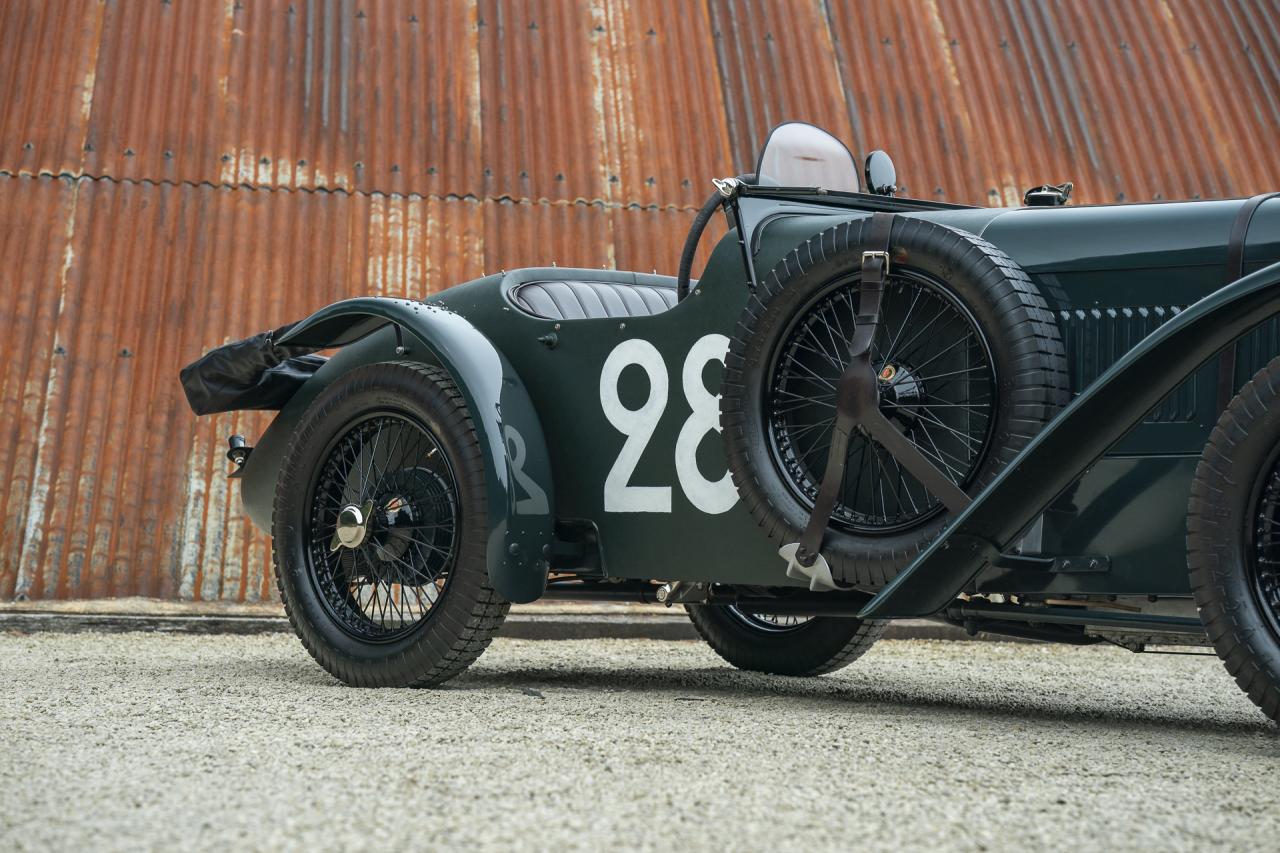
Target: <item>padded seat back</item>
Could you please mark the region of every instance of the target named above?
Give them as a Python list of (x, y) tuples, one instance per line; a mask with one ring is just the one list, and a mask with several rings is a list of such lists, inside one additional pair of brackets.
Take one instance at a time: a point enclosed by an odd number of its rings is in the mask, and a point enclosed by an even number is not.
[(512, 297), (518, 306), (532, 315), (548, 319), (561, 320), (619, 318), (656, 315), (673, 307), (676, 303), (676, 289), (671, 287), (603, 281), (556, 280), (528, 282), (514, 287)]

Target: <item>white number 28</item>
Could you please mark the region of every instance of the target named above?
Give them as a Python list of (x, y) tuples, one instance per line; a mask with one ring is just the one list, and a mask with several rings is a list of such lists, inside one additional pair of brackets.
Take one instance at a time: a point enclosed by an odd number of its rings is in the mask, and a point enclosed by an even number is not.
[[(669, 385), (666, 365), (659, 351), (650, 342), (640, 339), (630, 339), (617, 345), (607, 358), (601, 371), (600, 394), (602, 409), (610, 424), (627, 438), (604, 482), (604, 509), (608, 512), (671, 512), (671, 486), (630, 486), (630, 480), (664, 413), (668, 401)], [(712, 430), (719, 431), (718, 397), (707, 390), (702, 379), (702, 371), (711, 360), (723, 363), (729, 340), (722, 334), (709, 334), (698, 340), (686, 356), (681, 373), (681, 386), (692, 412), (680, 430), (675, 447), (675, 463), (680, 486), (691, 503), (699, 510), (711, 514), (724, 513), (738, 501), (738, 495), (728, 471), (716, 482), (706, 479), (697, 466), (696, 452), (702, 437)], [(649, 380), (649, 396), (638, 409), (629, 409), (621, 402), (618, 385), (623, 370), (632, 364), (644, 370)]]

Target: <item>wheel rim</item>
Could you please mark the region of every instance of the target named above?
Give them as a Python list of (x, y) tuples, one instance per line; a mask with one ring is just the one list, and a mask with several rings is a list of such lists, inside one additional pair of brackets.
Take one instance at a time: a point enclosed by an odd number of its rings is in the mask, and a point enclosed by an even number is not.
[[(870, 354), (880, 382), (881, 410), (951, 480), (963, 488), (973, 481), (990, 447), (996, 402), (997, 379), (989, 345), (972, 314), (938, 280), (913, 270), (900, 270), (886, 282), (881, 304), (881, 322)], [(853, 276), (832, 283), (796, 314), (773, 357), (765, 409), (770, 444), (779, 473), (802, 504), (811, 509), (821, 483), (835, 418), (836, 387), (847, 362), (860, 285)], [(859, 534), (887, 534), (918, 525), (943, 511), (942, 505), (884, 449), (858, 431), (850, 440), (844, 483), (831, 522), (835, 528)]]
[(1266, 467), (1257, 487), (1252, 518), (1249, 570), (1252, 589), (1260, 608), (1266, 617), (1273, 635), (1280, 639), (1280, 457), (1278, 452)]
[(734, 605), (729, 605), (725, 608), (733, 617), (755, 630), (777, 634), (794, 632), (808, 624), (813, 617), (780, 614), (759, 613), (751, 611), (745, 611)]
[(401, 638), (429, 619), (446, 593), (456, 559), (459, 503), (457, 482), (439, 442), (429, 429), (412, 417), (395, 411), (366, 414), (343, 429), (327, 448), (310, 489), (306, 553), (310, 578), (333, 621), (350, 635), (365, 642), (388, 642)]

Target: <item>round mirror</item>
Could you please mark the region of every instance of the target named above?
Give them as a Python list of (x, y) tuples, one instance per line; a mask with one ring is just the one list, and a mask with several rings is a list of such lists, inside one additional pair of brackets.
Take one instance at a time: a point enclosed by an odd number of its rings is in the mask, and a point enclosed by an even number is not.
[(896, 177), (896, 171), (892, 160), (888, 154), (882, 150), (874, 150), (866, 158), (864, 170), (864, 175), (868, 192), (881, 195), (890, 196), (894, 195), (897, 190)]

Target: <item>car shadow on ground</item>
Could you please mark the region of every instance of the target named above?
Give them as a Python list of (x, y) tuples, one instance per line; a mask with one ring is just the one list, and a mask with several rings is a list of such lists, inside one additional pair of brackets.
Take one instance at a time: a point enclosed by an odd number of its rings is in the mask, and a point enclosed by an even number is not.
[(1024, 724), (1068, 724), (1081, 727), (1105, 727), (1113, 733), (1117, 726), (1151, 731), (1192, 731), (1245, 736), (1253, 743), (1259, 734), (1268, 737), (1280, 748), (1280, 728), (1250, 707), (1223, 712), (1209, 696), (1202, 703), (1166, 702), (1154, 681), (1149, 696), (1128, 695), (1124, 701), (1080, 700), (1069, 695), (1070, 681), (1064, 678), (1059, 693), (1032, 693), (1019, 690), (1020, 683), (1000, 684), (1000, 675), (993, 674), (981, 694), (974, 691), (974, 683), (958, 678), (921, 678), (903, 674), (878, 684), (854, 675), (801, 678), (766, 675), (719, 668), (666, 670), (659, 668), (608, 669), (587, 667), (576, 669), (559, 667), (500, 671), (474, 669), (443, 688), (447, 690), (511, 690), (538, 698), (554, 699), (555, 690), (660, 695), (674, 701), (734, 703), (769, 700), (795, 702), (797, 711), (818, 712), (834, 711), (900, 715), (931, 714), (941, 719), (946, 716)]
[[(1049, 685), (991, 671), (976, 679), (972, 672), (959, 675), (935, 668), (926, 675), (913, 674), (905, 669), (860, 671), (855, 667), (830, 676), (800, 678), (745, 672), (722, 666), (662, 668), (619, 661), (616, 665), (490, 666), (482, 659), (476, 666), (439, 688), (412, 691), (426, 704), (436, 692), (446, 696), (472, 692), (509, 693), (511, 702), (546, 702), (546, 712), (555, 713), (557, 692), (575, 693), (573, 707), (581, 711), (583, 694), (600, 694), (602, 702), (633, 699), (696, 705), (713, 703), (739, 710), (755, 702), (790, 703), (798, 715), (843, 713), (919, 719), (926, 715), (941, 724), (972, 725), (976, 720), (997, 726), (1070, 726), (1086, 736), (1090, 729), (1126, 729), (1137, 735), (1201, 733), (1214, 736), (1218, 748), (1235, 743), (1256, 755), (1260, 740), (1280, 756), (1280, 729), (1240, 697), (1229, 695), (1229, 681), (1217, 695), (1201, 695), (1184, 687), (1172, 696), (1157, 677), (1142, 685), (1121, 685), (1118, 695), (1109, 695), (1096, 680), (1088, 684), (1074, 683), (1071, 672)], [(262, 685), (347, 689), (302, 654), (295, 659), (264, 658), (241, 661), (238, 674)], [(365, 706), (378, 706), (381, 697), (399, 703), (411, 691), (400, 689), (352, 690), (352, 701)]]

